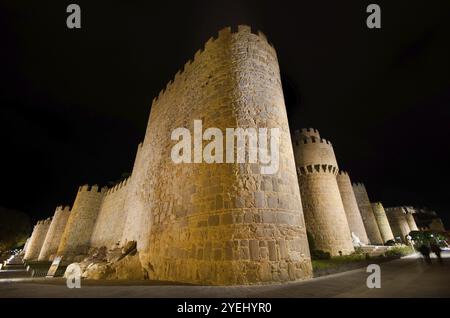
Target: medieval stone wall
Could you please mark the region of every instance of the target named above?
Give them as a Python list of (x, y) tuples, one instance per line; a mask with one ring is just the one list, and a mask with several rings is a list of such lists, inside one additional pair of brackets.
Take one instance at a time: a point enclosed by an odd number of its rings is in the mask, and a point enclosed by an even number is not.
[[(295, 159), (298, 168), (299, 167), (322, 164), (320, 165), (329, 165), (334, 167), (338, 167), (336, 159), (333, 148), (330, 142), (322, 138), (318, 138), (314, 136), (304, 136), (299, 139), (294, 138)], [(295, 135), (299, 135), (296, 132)]]
[(381, 202), (376, 202), (372, 203), (372, 208), (381, 235), (384, 243), (385, 243), (390, 240), (394, 240), (394, 236), (391, 229), (385, 210)]
[(126, 219), (125, 202), (128, 192), (128, 178), (106, 191), (102, 200), (90, 241), (90, 247), (99, 247), (104, 246), (109, 249), (120, 245), (124, 226)]
[(386, 214), (388, 218), (393, 234), (396, 239), (400, 239), (402, 242), (407, 243), (406, 237), (411, 231), (406, 218), (406, 213), (403, 207), (395, 207), (391, 208), (386, 208)]
[(361, 214), (366, 231), (368, 237), (371, 244), (376, 245), (381, 245), (384, 243), (378, 225), (364, 184), (360, 183), (353, 183), (353, 188), (356, 200)]
[(320, 134), (318, 130), (313, 128), (302, 128), (299, 130), (295, 130), (294, 133), (294, 141), (297, 140), (302, 140), (306, 137), (314, 137), (319, 140), (320, 138)]
[(47, 233), (41, 250), (38, 259), (40, 261), (52, 261), (54, 258), (58, 249), (61, 239), (65, 229), (66, 224), (70, 215), (70, 206), (63, 207), (59, 205), (56, 209)]
[[(371, 205), (364, 184), (352, 184), (346, 173), (340, 173), (332, 145), (314, 129), (306, 128), (296, 132), (292, 145), (276, 53), (262, 33), (253, 33), (248, 26), (239, 26), (237, 30), (223, 29), (216, 38), (211, 38), (175, 76), (153, 101), (144, 141), (138, 147), (132, 173), (129, 179), (110, 189), (86, 186), (80, 187), (71, 212), (57, 209), (53, 220), (39, 221), (25, 249), (25, 259), (51, 260), (56, 255), (63, 256), (65, 261), (82, 261), (92, 247), (126, 247), (107, 251), (112, 258), (101, 258), (96, 268), (115, 272), (115, 278), (134, 277), (199, 284), (224, 285), (289, 281), (310, 278), (312, 274), (311, 258), (306, 234), (308, 229), (317, 249), (336, 255), (354, 252), (351, 230), (365, 243), (380, 244), (392, 236), (387, 227), (403, 238), (409, 232), (411, 220), (401, 210), (388, 214), (389, 225), (381, 205)], [(273, 174), (263, 174), (264, 162), (250, 163), (247, 152), (245, 163), (225, 162), (227, 146), (236, 151), (236, 137), (232, 146), (226, 139), (226, 131), (231, 128), (276, 128), (280, 130), (279, 149), (279, 166)], [(175, 163), (172, 159), (172, 147), (180, 141), (172, 140), (171, 135), (178, 128), (183, 128), (200, 142), (188, 140), (192, 163)], [(202, 141), (203, 133), (209, 127), (223, 134), (223, 153), (215, 148), (216, 163), (209, 163), (195, 159), (213, 139), (218, 147), (217, 136)], [(245, 145), (251, 149), (265, 150), (261, 139), (254, 145), (247, 139)], [(194, 135), (194, 121), (201, 121), (202, 128), (198, 135)], [(84, 264), (90, 262), (97, 249), (93, 249)], [(137, 254), (133, 243), (137, 241)]]
[[(150, 279), (170, 280), (208, 284), (241, 284), (302, 279), (311, 277), (311, 264), (285, 106), (276, 54), (263, 35), (252, 33), (249, 27), (240, 26), (238, 32), (231, 32), (230, 28), (221, 30), (218, 37), (207, 42), (204, 49), (197, 52), (193, 61), (189, 61), (153, 103), (147, 131), (140, 154), (147, 166), (144, 170), (143, 184), (140, 199), (146, 215), (150, 215), (148, 245), (139, 251), (142, 262), (149, 272)], [(193, 132), (193, 120), (202, 120), (204, 128), (215, 127), (224, 132), (226, 128), (277, 128), (281, 129), (280, 146), (280, 165), (278, 171), (271, 175), (261, 175), (260, 164), (238, 163), (209, 163), (175, 164), (171, 159), (171, 149), (175, 142), (170, 140), (171, 132), (176, 128), (185, 127)]]
[(419, 229), (416, 223), (416, 221), (414, 215), (417, 211), (417, 209), (411, 206), (405, 206), (404, 209), (406, 213), (406, 217), (409, 227), (411, 231), (419, 231)]
[(369, 244), (369, 242), (360, 211), (359, 210), (349, 175), (344, 171), (340, 171), (337, 177), (337, 182), (345, 211), (350, 230), (352, 232), (359, 238), (361, 242), (365, 244)]
[(57, 253), (58, 256), (63, 256), (65, 260), (81, 260), (87, 253), (90, 247), (91, 238), (98, 215), (106, 190), (104, 187), (100, 192), (98, 186), (95, 185), (91, 187), (86, 185), (79, 188), (75, 201), (64, 231)]
[(46, 219), (38, 221), (34, 228), (28, 245), (24, 256), (24, 260), (29, 261), (37, 261), (47, 233), (51, 222), (51, 218)]
[(332, 255), (348, 254), (354, 251), (351, 234), (338, 186), (336, 176), (338, 168), (333, 148), (330, 142), (324, 139), (320, 138), (318, 131), (312, 129), (308, 130), (304, 130), (296, 133), (294, 141), (295, 158), (298, 174), (301, 195), (307, 230), (314, 243), (316, 249), (328, 252)]
[(147, 173), (149, 158), (148, 159), (149, 152), (142, 154), (142, 142), (138, 147), (132, 173), (127, 186), (128, 190), (125, 200), (124, 208), (126, 216), (121, 242), (124, 244), (129, 241), (137, 241), (137, 250), (142, 250), (148, 247), (148, 238), (150, 234), (150, 209), (146, 200), (145, 200), (143, 191)]

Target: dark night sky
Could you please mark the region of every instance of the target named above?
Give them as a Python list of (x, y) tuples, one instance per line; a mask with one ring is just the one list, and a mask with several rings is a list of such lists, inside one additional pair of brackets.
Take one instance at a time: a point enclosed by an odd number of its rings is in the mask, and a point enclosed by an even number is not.
[[(450, 92), (450, 8), (448, 1), (374, 1), (382, 7), (382, 30), (369, 30), (365, 25), (367, 2), (361, 1), (215, 1), (165, 1), (159, 4), (151, 1), (56, 1), (52, 4), (19, 1), (0, 2), (0, 127), (2, 178), (0, 185), (0, 206), (26, 211), (35, 219), (52, 215), (57, 204), (72, 204), (78, 186), (85, 183), (104, 185), (131, 170), (137, 145), (143, 139), (152, 99), (206, 40), (227, 25), (247, 24), (264, 32), (277, 49), (291, 128), (317, 127), (324, 138), (332, 140), (341, 168), (350, 171), (353, 181), (365, 182), (373, 201), (382, 201), (385, 206), (404, 205), (428, 206), (438, 211), (449, 227), (450, 223), (449, 182)], [(82, 11), (82, 30), (69, 30), (66, 26), (66, 5), (78, 2)]]

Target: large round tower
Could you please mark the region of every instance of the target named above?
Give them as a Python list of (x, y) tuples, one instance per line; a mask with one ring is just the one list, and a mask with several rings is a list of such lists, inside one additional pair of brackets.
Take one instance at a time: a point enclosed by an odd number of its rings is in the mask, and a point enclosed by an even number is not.
[(68, 206), (64, 207), (59, 205), (56, 209), (43, 244), (43, 245), (38, 258), (39, 261), (52, 261), (54, 258), (57, 251), (68, 219), (70, 214), (70, 207)]
[(51, 222), (51, 218), (46, 219), (38, 221), (34, 228), (24, 256), (24, 260), (29, 261), (34, 261), (38, 260), (39, 255), (48, 231)]
[(90, 187), (87, 184), (79, 188), (72, 210), (69, 217), (57, 251), (57, 256), (63, 256), (66, 261), (80, 261), (87, 253), (90, 246), (90, 241), (101, 205), (103, 199), (107, 189), (103, 188), (100, 192), (97, 185)]
[(363, 244), (369, 244), (369, 240), (365, 229), (361, 214), (358, 207), (353, 189), (350, 178), (347, 172), (341, 170), (337, 176), (337, 181), (338, 185), (344, 208), (349, 226), (351, 232), (355, 234)]
[(372, 207), (364, 184), (360, 183), (353, 183), (353, 188), (356, 200), (362, 217), (368, 238), (369, 238), (370, 244), (375, 245), (380, 245), (384, 244)]
[(384, 243), (385, 243), (390, 240), (394, 240), (394, 237), (384, 208), (381, 202), (374, 202), (373, 204), (372, 202), (372, 207), (377, 224)]
[[(139, 205), (145, 213), (141, 214), (148, 229), (142, 229), (147, 243), (140, 244), (139, 253), (141, 261), (151, 279), (207, 284), (246, 284), (294, 280), (310, 278), (312, 273), (310, 257), (280, 76), (276, 53), (262, 33), (254, 33), (248, 26), (239, 26), (237, 30), (226, 28), (220, 31), (217, 38), (212, 38), (195, 55), (193, 61), (189, 61), (153, 102), (146, 135), (139, 156), (145, 166), (133, 176), (142, 185), (138, 193)], [(202, 149), (220, 134), (224, 134), (234, 128), (279, 130), (279, 147), (270, 146), (275, 170), (267, 171), (268, 163), (261, 160), (240, 162), (236, 156), (236, 139), (232, 136), (223, 143), (223, 154), (217, 147), (214, 151), (218, 156), (214, 162), (202, 160)], [(172, 134), (181, 129), (188, 139), (193, 151), (185, 149), (188, 161), (178, 163), (172, 160), (172, 149), (178, 142), (171, 139)], [(267, 150), (262, 138), (258, 140), (261, 151)], [(225, 159), (225, 152), (232, 153)], [(254, 144), (247, 149), (254, 149)]]
[(338, 171), (338, 167), (333, 148), (330, 142), (321, 138), (317, 130), (311, 129), (303, 129), (295, 133), (294, 144), (294, 151), (299, 181), (301, 195), (307, 230), (313, 240), (316, 249), (328, 252), (332, 255), (348, 254), (354, 251), (351, 234), (341, 197), (336, 177)]

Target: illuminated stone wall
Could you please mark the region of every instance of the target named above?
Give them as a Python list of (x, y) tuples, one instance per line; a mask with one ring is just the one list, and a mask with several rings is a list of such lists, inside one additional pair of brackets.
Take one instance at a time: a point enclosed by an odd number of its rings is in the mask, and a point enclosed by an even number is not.
[(104, 246), (109, 249), (120, 245), (120, 239), (121, 241), (124, 225), (126, 220), (125, 201), (128, 191), (128, 185), (129, 179), (127, 179), (107, 190), (104, 194), (95, 223), (90, 241), (90, 247), (99, 247)]
[(353, 188), (356, 200), (359, 208), (370, 244), (375, 245), (381, 245), (384, 243), (378, 225), (364, 184), (360, 183), (353, 183)]
[(396, 239), (400, 239), (402, 242), (407, 243), (406, 237), (410, 232), (411, 230), (408, 224), (406, 217), (406, 212), (403, 207), (395, 207), (391, 208), (386, 208), (386, 214), (388, 218), (393, 234)]
[(349, 226), (351, 232), (352, 232), (359, 238), (361, 242), (365, 244), (369, 244), (369, 240), (365, 229), (361, 214), (358, 207), (353, 189), (350, 178), (347, 172), (341, 170), (337, 176), (337, 181), (345, 212)]
[(77, 261), (84, 259), (82, 258), (89, 252), (91, 238), (98, 215), (106, 190), (104, 187), (100, 192), (97, 185), (90, 187), (86, 185), (79, 188), (74, 204), (65, 228), (57, 253), (58, 256), (63, 256), (66, 261), (72, 260)]
[(40, 261), (52, 261), (54, 258), (58, 249), (61, 239), (65, 229), (66, 224), (70, 215), (70, 206), (63, 207), (59, 205), (56, 209), (47, 233), (41, 250), (38, 259)]
[(385, 210), (381, 202), (374, 202), (373, 204), (372, 202), (372, 207), (377, 224), (384, 243), (385, 243), (390, 240), (394, 240), (394, 236), (391, 229)]
[(124, 209), (126, 216), (121, 242), (124, 244), (129, 241), (136, 241), (138, 250), (141, 250), (146, 248), (149, 242), (148, 240), (150, 228), (150, 215), (147, 201), (144, 197), (144, 184), (147, 175), (148, 163), (149, 157), (148, 159), (149, 152), (146, 153), (147, 157), (146, 158), (142, 152), (142, 142), (138, 147), (134, 164), (133, 171), (127, 186), (128, 190), (124, 205)]
[[(140, 155), (146, 167), (135, 176), (143, 182), (138, 194), (143, 213), (147, 243), (142, 243), (139, 252), (141, 261), (152, 279), (208, 284), (244, 284), (285, 281), (309, 278), (312, 271), (292, 148), (276, 53), (261, 33), (255, 35), (247, 26), (240, 26), (237, 32), (226, 28), (220, 31), (217, 38), (211, 38), (206, 44), (204, 49), (197, 52), (193, 61), (189, 61), (153, 102), (147, 131)], [(171, 132), (176, 128), (185, 127), (193, 132), (193, 120), (202, 120), (204, 128), (215, 127), (224, 132), (226, 128), (253, 127), (281, 128), (280, 147), (280, 166), (276, 174), (268, 175), (260, 174), (260, 164), (204, 163), (174, 164), (171, 158), (171, 149), (175, 142), (170, 140)]]
[(313, 238), (316, 249), (328, 252), (332, 255), (348, 254), (354, 251), (351, 234), (339, 189), (336, 177), (338, 172), (338, 168), (333, 148), (330, 142), (321, 138), (317, 130), (309, 129), (303, 129), (295, 133), (294, 140), (294, 150), (304, 214), (308, 233)]
[(406, 217), (408, 224), (409, 227), (411, 231), (419, 231), (418, 227), (415, 220), (414, 215), (416, 213), (416, 209), (412, 207), (405, 207), (406, 213)]
[(24, 256), (24, 260), (29, 261), (37, 261), (47, 233), (51, 222), (51, 218), (46, 219), (38, 221), (34, 228)]

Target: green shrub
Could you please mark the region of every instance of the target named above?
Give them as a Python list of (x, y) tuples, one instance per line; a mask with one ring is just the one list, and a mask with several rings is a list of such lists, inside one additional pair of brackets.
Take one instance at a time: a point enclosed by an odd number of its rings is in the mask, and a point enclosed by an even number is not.
[(407, 246), (397, 246), (390, 249), (385, 253), (387, 257), (388, 256), (405, 256), (413, 253), (414, 252), (411, 247)]

